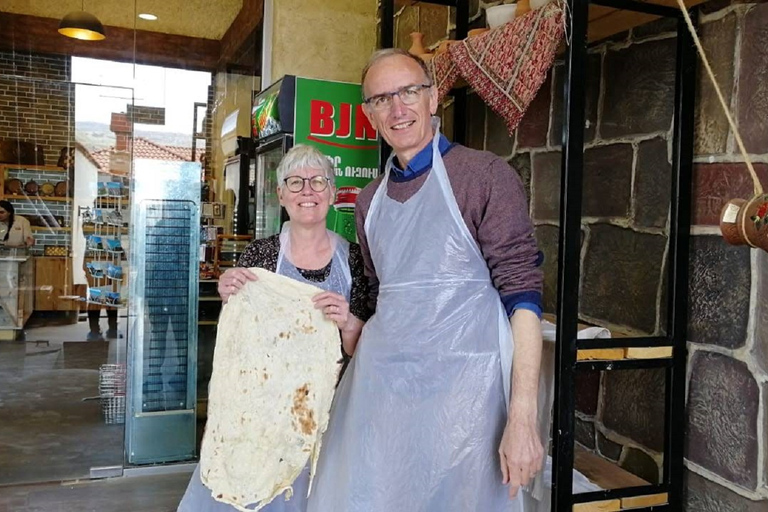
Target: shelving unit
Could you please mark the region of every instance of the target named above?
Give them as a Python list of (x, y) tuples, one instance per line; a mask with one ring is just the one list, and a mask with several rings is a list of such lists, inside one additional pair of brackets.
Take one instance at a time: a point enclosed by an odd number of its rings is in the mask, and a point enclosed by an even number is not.
[(128, 203), (128, 186), (124, 181), (97, 182), (97, 194), (92, 208), (85, 208), (80, 211), (82, 233), (86, 240), (86, 255), (84, 262), (89, 280), (89, 285), (84, 302), (90, 304), (111, 307), (122, 307), (125, 303), (125, 298), (121, 296), (122, 283), (126, 273), (122, 263), (126, 260), (126, 253), (122, 241), (123, 236), (128, 234), (126, 223), (127, 216), (122, 207)]
[[(27, 218), (31, 222), (33, 231), (42, 232), (64, 232), (70, 229), (69, 225), (72, 217), (71, 206), (73, 199), (67, 195), (63, 196), (51, 195), (41, 195), (40, 190), (45, 183), (55, 187), (63, 183), (67, 185), (65, 189), (69, 194), (68, 170), (54, 166), (25, 165), (17, 164), (1, 164), (0, 169), (0, 199), (8, 200), (14, 205), (18, 214)], [(29, 194), (23, 188), (33, 181), (36, 185), (37, 193)], [(12, 188), (11, 180), (18, 180), (18, 184)], [(59, 241), (55, 245), (59, 245), (63, 242)]]

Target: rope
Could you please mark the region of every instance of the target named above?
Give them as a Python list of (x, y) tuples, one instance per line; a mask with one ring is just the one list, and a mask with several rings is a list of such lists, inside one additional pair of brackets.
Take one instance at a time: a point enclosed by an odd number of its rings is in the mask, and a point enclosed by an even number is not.
[(755, 195), (763, 194), (763, 188), (748, 155), (737, 127), (731, 116), (730, 112), (705, 53), (692, 22), (687, 8), (682, 0), (677, 0), (689, 30), (693, 38), (698, 51), (706, 69), (726, 117), (732, 130), (740, 151), (744, 159), (753, 181)]

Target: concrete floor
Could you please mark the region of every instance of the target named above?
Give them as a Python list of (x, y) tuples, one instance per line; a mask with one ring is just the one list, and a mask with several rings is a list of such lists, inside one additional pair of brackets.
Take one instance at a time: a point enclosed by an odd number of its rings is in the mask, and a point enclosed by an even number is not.
[[(88, 328), (87, 321), (68, 325), (44, 325), (26, 330), (26, 342), (0, 341), (0, 418), (0, 485), (71, 480), (88, 478), (92, 467), (123, 465), (123, 425), (105, 425), (99, 399), (99, 366), (104, 363), (125, 362), (125, 338), (107, 342), (84, 342)], [(125, 333), (125, 320), (121, 319), (120, 332)], [(106, 319), (102, 318), (102, 329), (106, 328)]]
[(192, 473), (185, 473), (132, 477), (125, 477), (79, 483), (52, 484), (0, 487), (0, 512), (171, 512), (175, 511)]

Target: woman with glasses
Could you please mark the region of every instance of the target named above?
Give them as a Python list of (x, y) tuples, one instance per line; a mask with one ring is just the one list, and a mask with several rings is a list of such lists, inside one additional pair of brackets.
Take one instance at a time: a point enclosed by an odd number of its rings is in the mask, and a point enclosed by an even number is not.
[[(285, 208), (290, 218), (279, 235), (253, 241), (244, 251), (235, 268), (227, 270), (219, 279), (218, 291), (225, 302), (248, 282), (258, 279), (247, 268), (259, 267), (325, 290), (314, 297), (315, 307), (323, 310), (325, 317), (335, 322), (340, 330), (342, 342), (341, 353), (346, 363), (354, 351), (364, 323), (370, 315), (368, 304), (368, 287), (359, 246), (348, 242), (326, 228), (326, 217), (335, 197), (334, 172), (329, 160), (315, 148), (305, 145), (296, 145), (286, 153), (277, 170), (279, 187), (277, 191), (281, 205)], [(201, 481), (198, 465), (178, 509), (179, 512), (228, 512), (237, 510), (232, 506), (216, 501)], [(261, 510), (269, 512), (305, 512), (309, 478), (308, 466), (294, 483), (292, 497), (279, 496)]]

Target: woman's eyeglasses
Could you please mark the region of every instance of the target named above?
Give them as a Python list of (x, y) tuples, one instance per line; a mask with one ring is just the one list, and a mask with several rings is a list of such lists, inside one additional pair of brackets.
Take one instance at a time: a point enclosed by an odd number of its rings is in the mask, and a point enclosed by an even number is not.
[(404, 87), (394, 92), (381, 94), (370, 97), (363, 101), (375, 110), (380, 111), (388, 110), (391, 108), (394, 96), (398, 96), (403, 104), (408, 105), (415, 104), (419, 99), (423, 90), (432, 87), (432, 84), (418, 84)]
[(283, 180), (287, 189), (291, 192), (296, 193), (301, 192), (304, 188), (305, 182), (308, 182), (311, 189), (316, 192), (323, 192), (328, 187), (329, 179), (324, 176), (317, 175), (309, 178), (305, 178), (297, 176), (291, 176)]

